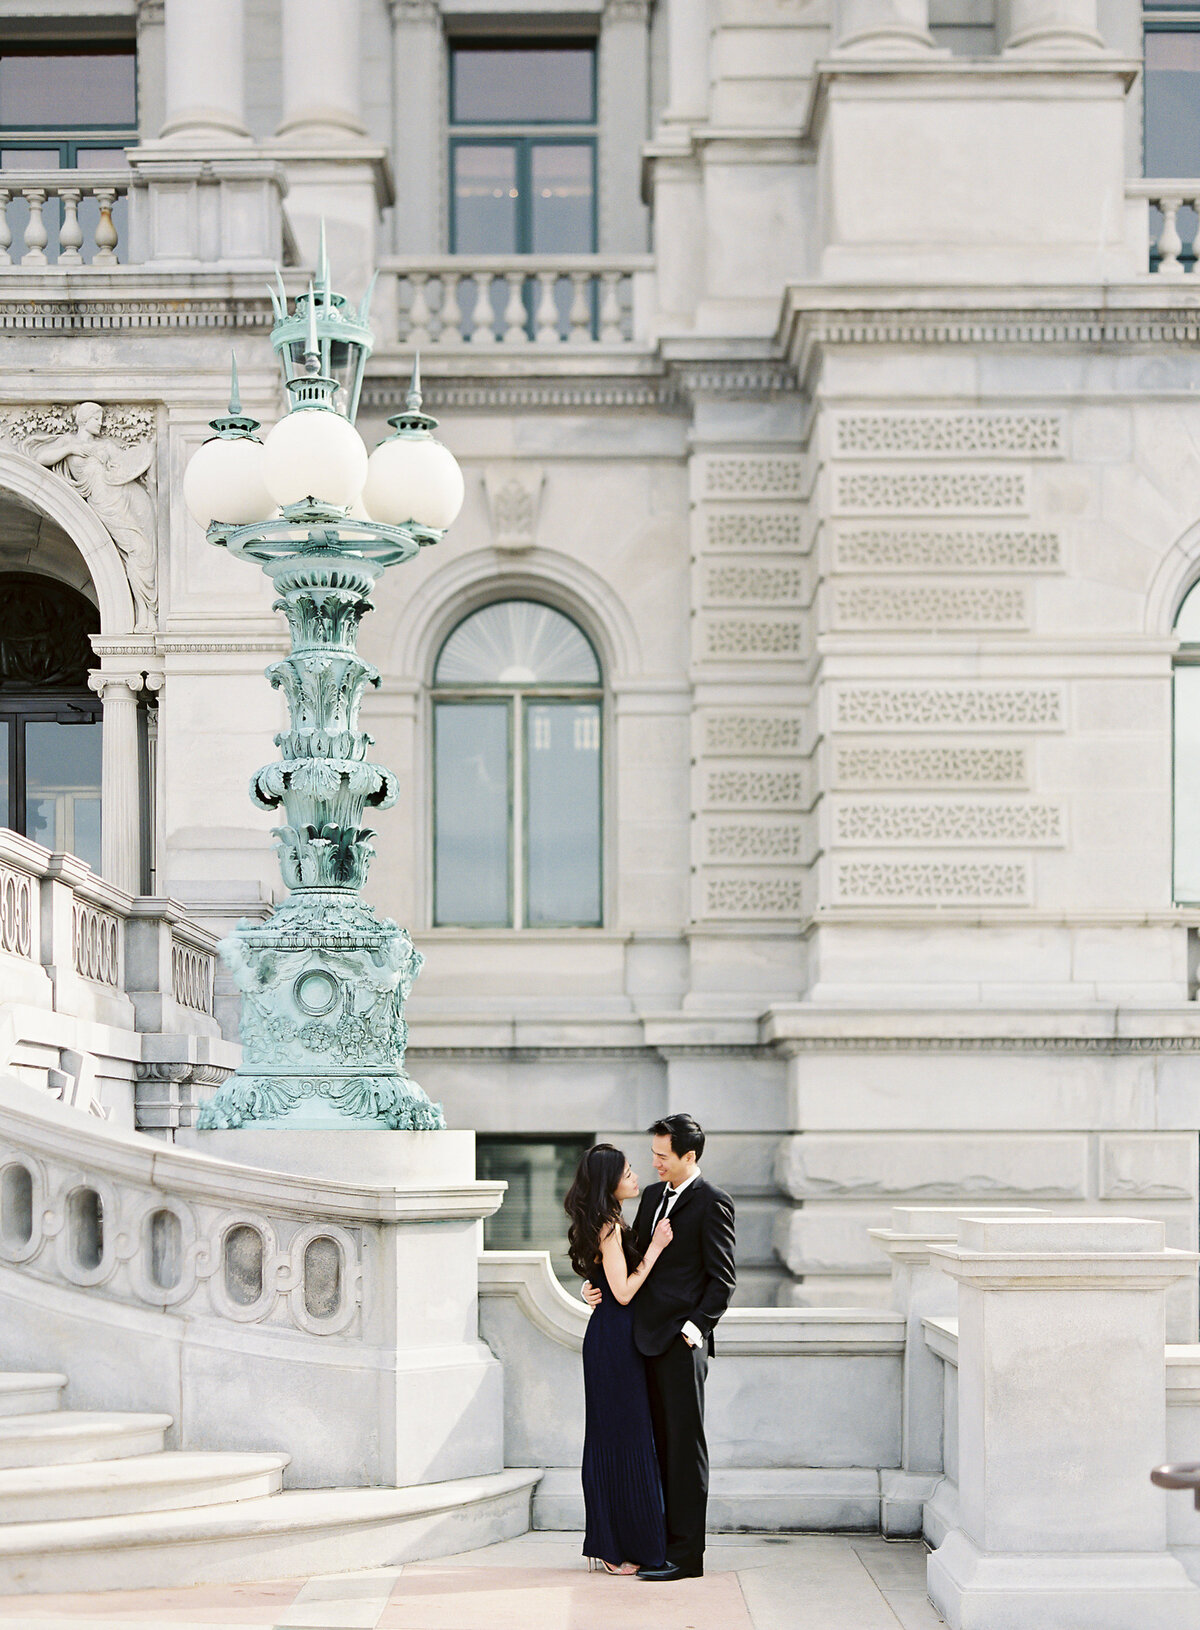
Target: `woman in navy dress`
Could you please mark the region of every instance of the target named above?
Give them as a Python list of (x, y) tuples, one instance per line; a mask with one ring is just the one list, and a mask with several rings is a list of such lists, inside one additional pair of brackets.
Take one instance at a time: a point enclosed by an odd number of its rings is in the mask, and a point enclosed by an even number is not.
[(585, 1429), (582, 1470), (586, 1525), (583, 1554), (612, 1573), (633, 1574), (639, 1566), (658, 1566), (665, 1561), (666, 1532), (660, 1470), (655, 1448), (644, 1361), (634, 1342), (631, 1300), (672, 1238), (671, 1224), (664, 1220), (656, 1229), (645, 1255), (640, 1257), (620, 1204), (639, 1195), (639, 1183), (623, 1153), (610, 1144), (598, 1144), (584, 1154), (564, 1204), (571, 1221), (568, 1238), (574, 1270), (600, 1287), (602, 1299), (592, 1313), (583, 1342)]

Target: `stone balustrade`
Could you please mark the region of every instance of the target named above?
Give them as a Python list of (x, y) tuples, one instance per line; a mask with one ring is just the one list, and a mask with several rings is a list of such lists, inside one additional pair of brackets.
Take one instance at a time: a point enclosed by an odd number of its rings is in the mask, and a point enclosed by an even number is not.
[(465, 346), (628, 347), (645, 339), (654, 262), (646, 255), (477, 256), (456, 255), (440, 257), (389, 257), (380, 263), (380, 290), (374, 309), (380, 321), (382, 349), (390, 343), (422, 350)]
[(1200, 226), (1200, 180), (1173, 179), (1167, 180), (1130, 180), (1125, 189), (1137, 244), (1148, 245), (1147, 271), (1164, 278), (1194, 275), (1196, 270), (1196, 242)]
[(127, 258), (121, 236), (121, 210), (117, 203), (128, 198), (132, 178), (128, 169), (6, 170), (0, 173), (0, 266), (79, 268), (83, 266), (112, 267)]

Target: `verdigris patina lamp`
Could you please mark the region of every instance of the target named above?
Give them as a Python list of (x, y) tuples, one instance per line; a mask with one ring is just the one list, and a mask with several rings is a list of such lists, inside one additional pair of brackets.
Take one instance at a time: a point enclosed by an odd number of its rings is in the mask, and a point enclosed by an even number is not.
[(211, 542), (261, 566), (272, 580), (291, 631), (291, 652), (266, 672), (287, 699), (291, 727), (276, 738), (282, 757), (253, 775), (250, 797), (261, 807), (284, 812), (274, 837), (288, 896), (265, 923), (242, 921), (220, 950), (242, 994), (243, 1063), (200, 1112), (201, 1129), (257, 1128), (430, 1130), (445, 1127), (441, 1111), (406, 1074), (404, 1004), (422, 962), (407, 933), (360, 898), (373, 849), (365, 812), (394, 804), (397, 780), (368, 757), (373, 738), (358, 725), (361, 696), (381, 676), (356, 650), (357, 631), (380, 573), (437, 542), (462, 505), (464, 480), (450, 452), (431, 437), (436, 421), (423, 413), (416, 365), (405, 411), (390, 420), (395, 432), (369, 455), (352, 421), (373, 339), (366, 320), (370, 293), (357, 313), (331, 291), (323, 246), (318, 277), (290, 311), (281, 283), (271, 338), (283, 368), (290, 410), (260, 442), (257, 422), (240, 409), (235, 366), (229, 412), (211, 421), (214, 435), (197, 450), (185, 474), (184, 499)]

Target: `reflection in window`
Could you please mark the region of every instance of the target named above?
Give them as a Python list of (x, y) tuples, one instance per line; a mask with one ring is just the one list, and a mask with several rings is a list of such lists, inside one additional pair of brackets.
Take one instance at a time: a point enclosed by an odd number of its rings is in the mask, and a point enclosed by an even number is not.
[(31, 574), (5, 574), (0, 580), (0, 742), (3, 746), (4, 823), (49, 848), (73, 852), (98, 872), (101, 864), (101, 706), (98, 698), (87, 686), (88, 670), (96, 664), (89, 637), (100, 630), (98, 612), (82, 594), (57, 580)]
[(500, 1210), (484, 1222), (484, 1245), (488, 1250), (547, 1250), (557, 1276), (577, 1290), (579, 1282), (570, 1266), (567, 1244), (568, 1221), (562, 1205), (581, 1156), (594, 1141), (589, 1137), (540, 1139), (477, 1137), (477, 1178), (486, 1181), (504, 1180), (509, 1186)]
[(602, 703), (600, 669), (591, 645), (570, 618), (536, 601), (511, 601), (492, 604), (464, 620), (445, 641), (436, 666), (434, 684), (434, 920), (437, 925), (509, 927), (598, 926), (601, 922)]

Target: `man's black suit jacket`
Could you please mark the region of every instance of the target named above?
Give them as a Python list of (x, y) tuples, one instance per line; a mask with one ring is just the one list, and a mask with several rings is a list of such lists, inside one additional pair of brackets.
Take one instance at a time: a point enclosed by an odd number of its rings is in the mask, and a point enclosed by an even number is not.
[[(680, 1194), (669, 1214), (674, 1236), (633, 1298), (635, 1343), (643, 1355), (656, 1356), (666, 1351), (688, 1321), (692, 1322), (706, 1339), (710, 1355), (715, 1351), (712, 1330), (727, 1308), (736, 1284), (734, 1207), (729, 1195), (699, 1177)], [(654, 1220), (666, 1185), (662, 1182), (651, 1185), (643, 1195), (633, 1225), (638, 1248), (644, 1253), (650, 1242)]]

